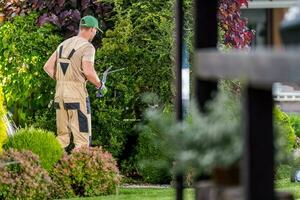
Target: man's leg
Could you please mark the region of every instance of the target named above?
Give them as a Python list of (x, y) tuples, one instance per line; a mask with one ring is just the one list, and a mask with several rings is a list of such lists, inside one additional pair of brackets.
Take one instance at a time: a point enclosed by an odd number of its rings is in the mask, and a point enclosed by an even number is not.
[(63, 149), (69, 145), (70, 141), (70, 135), (69, 122), (69, 118), (67, 110), (64, 109), (63, 102), (62, 101), (56, 102), (55, 101), (56, 115), (57, 133), (57, 138)]
[(70, 110), (68, 111), (70, 119), (70, 128), (73, 135), (74, 139), (75, 148), (85, 147), (89, 147), (90, 146), (91, 128), (91, 116), (90, 111), (89, 104), (86, 99), (84, 99), (80, 101), (80, 109), (74, 110)]

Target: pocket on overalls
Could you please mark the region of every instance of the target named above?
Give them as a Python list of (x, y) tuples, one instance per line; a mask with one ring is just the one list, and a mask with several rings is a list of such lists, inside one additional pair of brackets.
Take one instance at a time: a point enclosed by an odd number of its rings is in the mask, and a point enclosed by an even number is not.
[(77, 118), (80, 132), (88, 133), (89, 132), (88, 119), (86, 113), (86, 99), (68, 98), (64, 98), (64, 109), (67, 110), (72, 110), (76, 111)]

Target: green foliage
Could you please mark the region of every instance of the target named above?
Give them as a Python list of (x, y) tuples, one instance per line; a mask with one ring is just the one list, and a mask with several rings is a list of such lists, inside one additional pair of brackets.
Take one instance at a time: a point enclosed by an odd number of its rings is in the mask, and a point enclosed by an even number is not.
[(70, 155), (65, 154), (58, 164), (55, 167), (52, 173), (52, 179), (55, 184), (54, 193), (56, 198), (68, 198), (76, 196), (86, 197), (103, 195), (114, 194), (120, 181), (119, 171), (113, 158), (110, 153), (104, 151), (100, 148), (82, 148), (73, 151)]
[(295, 199), (299, 199), (300, 197), (300, 184), (296, 183), (292, 183), (289, 178), (287, 179), (277, 180), (275, 184), (276, 190), (278, 191), (287, 192), (293, 194), (293, 196)]
[(2, 92), (2, 88), (0, 84), (0, 154), (2, 151), (2, 147), (4, 143), (5, 142), (7, 137), (6, 128), (3, 118), (5, 114), (5, 110), (3, 105), (4, 101), (4, 97)]
[[(154, 151), (142, 156), (148, 158), (150, 163), (158, 160), (153, 155), (161, 153), (168, 158), (161, 161), (171, 161), (168, 167), (173, 166), (176, 172), (184, 172), (191, 169), (197, 169), (196, 174), (205, 172), (206, 174), (211, 172), (214, 168), (226, 168), (235, 165), (241, 160), (242, 152), (242, 126), (240, 106), (240, 101), (237, 96), (227, 92), (221, 92), (216, 95), (215, 99), (207, 104), (205, 113), (199, 113), (194, 103), (192, 104), (190, 114), (182, 123), (176, 123), (174, 116), (170, 113), (165, 113), (161, 111), (153, 110), (148, 111), (146, 117), (148, 122), (144, 128), (144, 134), (149, 134), (149, 139), (152, 138), (151, 144)], [(275, 143), (277, 154), (277, 163), (284, 161), (291, 154), (295, 144), (295, 135), (293, 130), (290, 125), (289, 118), (277, 108), (274, 110), (276, 131)]]
[(29, 124), (33, 127), (50, 131), (56, 133), (57, 129), (56, 124), (56, 113), (52, 106), (50, 108), (46, 109), (46, 108), (36, 112), (35, 115), (35, 117), (28, 120), (28, 124)]
[(292, 168), (291, 166), (286, 164), (281, 164), (283, 165), (279, 165), (276, 169), (275, 179), (278, 180), (289, 178), (291, 177)]
[(275, 129), (277, 133), (278, 141), (279, 142), (275, 145), (281, 145), (285, 153), (286, 152), (291, 153), (294, 149), (295, 146), (296, 148), (296, 137), (295, 132), (291, 124), (291, 122), (289, 116), (285, 113), (281, 111), (279, 107), (275, 107), (274, 112)]
[[(153, 110), (148, 111), (146, 115), (148, 122), (144, 128), (144, 134), (152, 134), (152, 145), (157, 148), (159, 152), (168, 157), (169, 167), (174, 167), (176, 173), (188, 171), (192, 169), (197, 169), (194, 174), (210, 173), (212, 169), (219, 167), (227, 167), (236, 164), (240, 159), (242, 151), (240, 116), (240, 105), (236, 98), (224, 93), (219, 93), (214, 100), (207, 105), (207, 114), (198, 113), (198, 109), (193, 105), (190, 110), (190, 115), (181, 123), (176, 123), (174, 114)], [(145, 160), (148, 156), (152, 163), (152, 151), (147, 154), (143, 156)]]
[(0, 36), (1, 40), (0, 45), (0, 79), (3, 86), (5, 98), (7, 103), (7, 108), (13, 111), (15, 123), (24, 125), (29, 118), (34, 118), (37, 111), (41, 111), (46, 108), (49, 102), (53, 98), (54, 88), (54, 81), (50, 81), (43, 69), (43, 65), (53, 52), (62, 39), (51, 25), (47, 24), (41, 27), (36, 26), (37, 14), (33, 13), (24, 17), (16, 16), (13, 21), (9, 21), (0, 26)]
[[(29, 151), (19, 151), (11, 149), (5, 152), (0, 156), (0, 162), (8, 164), (4, 166), (1, 166), (0, 175), (0, 199), (7, 200), (23, 200), (50, 199), (52, 184), (51, 179), (48, 174), (40, 165), (38, 157)], [(18, 162), (17, 164), (13, 164), (10, 162)]]
[(160, 145), (154, 140), (157, 139), (157, 133), (149, 127), (144, 130), (142, 134), (140, 135), (137, 149), (138, 151), (136, 160), (139, 162), (137, 167), (139, 173), (143, 178), (144, 181), (148, 183), (159, 184), (169, 184), (172, 176), (170, 172), (166, 166), (166, 164), (171, 162), (170, 157), (160, 149)]
[(4, 147), (6, 149), (12, 148), (20, 150), (24, 149), (29, 150), (38, 155), (40, 159), (42, 165), (46, 170), (51, 171), (54, 166), (61, 157), (62, 157), (63, 151), (58, 141), (55, 137), (54, 133), (46, 131), (41, 129), (29, 128), (24, 128), (26, 129), (21, 129), (17, 131), (17, 132), (14, 136), (10, 137)]
[[(149, 92), (156, 93), (162, 100), (161, 104), (172, 104), (172, 98), (171, 84), (172, 80), (172, 64), (171, 53), (173, 41), (172, 37), (173, 17), (172, 8), (173, 2), (169, 0), (156, 1), (140, 0), (132, 0), (128, 1), (118, 0), (114, 2), (116, 14), (114, 18), (115, 25), (113, 30), (107, 30), (102, 41), (102, 47), (96, 51), (96, 70), (102, 72), (111, 65), (114, 69), (125, 68), (125, 70), (112, 74), (108, 77), (107, 86), (109, 90), (108, 94), (100, 100), (91, 99), (93, 111), (93, 144), (100, 145), (117, 157), (121, 166), (135, 166), (127, 162), (135, 162), (135, 157), (138, 135), (134, 127), (141, 118), (146, 106), (141, 99), (142, 94)], [(89, 92), (94, 95), (94, 89)]]
[(289, 116), (292, 128), (293, 128), (297, 137), (300, 137), (300, 115), (298, 114), (290, 114)]

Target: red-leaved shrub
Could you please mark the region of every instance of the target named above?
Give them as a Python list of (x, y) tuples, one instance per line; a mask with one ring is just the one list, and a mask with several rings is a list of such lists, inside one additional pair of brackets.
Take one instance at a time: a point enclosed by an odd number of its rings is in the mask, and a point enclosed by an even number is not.
[(52, 182), (46, 170), (41, 167), (38, 156), (29, 151), (19, 151), (12, 149), (7, 150), (9, 151), (4, 151), (0, 158), (0, 199), (7, 200), (36, 200), (51, 199), (51, 194)]
[(55, 198), (68, 198), (76, 196), (87, 197), (94, 196), (107, 195), (115, 193), (118, 185), (120, 181), (119, 171), (116, 165), (116, 162), (113, 158), (111, 154), (105, 151), (100, 148), (96, 147), (94, 148), (83, 148), (75, 150), (69, 155), (65, 154), (63, 157), (54, 168), (52, 174), (52, 179), (54, 182), (54, 190)]

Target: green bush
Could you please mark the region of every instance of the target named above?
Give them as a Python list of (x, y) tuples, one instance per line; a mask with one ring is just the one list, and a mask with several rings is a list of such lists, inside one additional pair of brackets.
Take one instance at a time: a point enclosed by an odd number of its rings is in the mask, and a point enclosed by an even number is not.
[[(93, 111), (93, 144), (100, 145), (107, 150), (113, 153), (113, 156), (117, 158), (123, 172), (134, 174), (136, 169), (135, 165), (138, 142), (138, 134), (135, 128), (138, 122), (142, 117), (144, 111), (147, 106), (142, 101), (141, 97), (144, 93), (149, 92), (156, 93), (161, 99), (161, 104), (172, 104), (172, 59), (170, 55), (172, 48), (173, 42), (172, 38), (173, 16), (172, 10), (173, 2), (169, 0), (154, 1), (142, 0), (131, 0), (127, 2), (120, 0), (116, 0), (114, 3), (116, 14), (114, 20), (115, 25), (113, 30), (107, 30), (102, 41), (102, 47), (97, 50), (96, 57), (96, 71), (103, 72), (107, 67), (112, 66), (116, 69), (121, 68), (126, 68), (124, 70), (110, 75), (107, 82), (109, 92), (107, 96), (100, 100), (96, 99), (92, 96), (91, 100)], [(94, 87), (89, 93), (94, 94)]]
[(33, 127), (50, 131), (55, 133), (57, 132), (56, 121), (56, 113), (52, 106), (49, 107), (51, 108), (41, 110), (36, 112), (34, 119), (30, 119), (28, 122), (28, 124), (29, 124)]
[(20, 150), (24, 149), (29, 150), (38, 155), (40, 159), (42, 165), (46, 170), (50, 171), (60, 158), (62, 157), (63, 151), (57, 139), (55, 138), (54, 133), (46, 131), (41, 129), (29, 128), (24, 128), (26, 129), (21, 129), (17, 131), (17, 133), (13, 136), (9, 137), (7, 142), (4, 146), (5, 150), (6, 149), (12, 148)]
[(0, 85), (0, 154), (2, 151), (2, 147), (4, 143), (5, 142), (7, 137), (6, 128), (3, 118), (5, 114), (5, 110), (3, 105), (4, 97), (2, 92), (2, 88)]
[(291, 153), (294, 149), (296, 146), (296, 137), (295, 132), (291, 124), (291, 121), (288, 115), (280, 110), (281, 109), (277, 106), (274, 110), (274, 114), (275, 130), (277, 130), (276, 132), (280, 134), (276, 136), (278, 137), (278, 143), (275, 145), (281, 145), (285, 153), (286, 152)]
[(29, 151), (19, 151), (12, 149), (4, 152), (0, 157), (0, 161), (1, 165), (4, 163), (19, 162), (16, 164), (11, 164), (3, 166), (0, 166), (0, 199), (7, 200), (35, 200), (50, 199), (51, 195), (52, 182), (47, 172), (40, 165), (38, 157)]
[(13, 110), (13, 117), (17, 125), (24, 125), (30, 118), (34, 119), (37, 111), (41, 112), (46, 109), (49, 102), (54, 97), (55, 84), (43, 70), (43, 66), (47, 60), (56, 49), (58, 44), (63, 40), (56, 32), (55, 27), (48, 24), (41, 27), (36, 26), (37, 14), (33, 13), (27, 16), (17, 16), (12, 21), (8, 21), (0, 26), (0, 36), (1, 40), (0, 45), (0, 78), (3, 88), (8, 110)]
[(279, 165), (276, 169), (275, 179), (278, 180), (285, 179), (289, 179), (291, 177), (292, 167), (291, 165), (283, 164), (281, 165)]
[(115, 161), (110, 153), (104, 151), (100, 148), (82, 148), (73, 151), (70, 155), (65, 154), (58, 164), (54, 167), (52, 174), (52, 179), (54, 182), (55, 186), (54, 190), (55, 198), (68, 198), (76, 196), (85, 197), (114, 194), (120, 181), (119, 172)]
[(290, 114), (289, 116), (291, 124), (291, 125), (293, 128), (297, 137), (300, 137), (300, 115), (298, 114)]
[[(144, 132), (140, 135), (137, 150), (138, 148), (137, 159), (138, 163), (137, 168), (139, 173), (143, 178), (144, 181), (148, 183), (157, 184), (169, 184), (172, 178), (172, 176), (170, 172), (164, 165), (165, 163), (160, 161), (164, 160), (166, 162), (170, 162), (170, 158), (160, 149), (159, 144), (154, 141), (153, 140), (158, 137), (157, 136), (153, 130), (144, 130)], [(152, 160), (149, 162), (146, 160), (147, 159)]]

